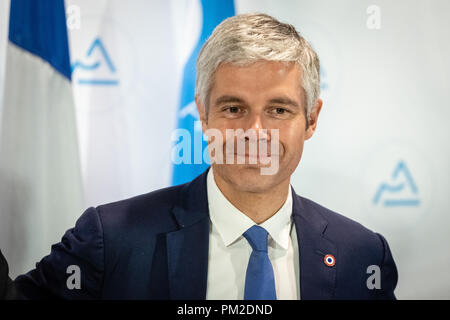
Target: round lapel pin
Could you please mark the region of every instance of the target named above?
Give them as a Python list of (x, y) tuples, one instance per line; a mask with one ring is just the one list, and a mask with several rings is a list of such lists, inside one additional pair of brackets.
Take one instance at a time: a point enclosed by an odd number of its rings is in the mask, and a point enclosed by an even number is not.
[(329, 267), (333, 267), (335, 264), (335, 259), (333, 255), (329, 254), (327, 254), (326, 256), (325, 254), (324, 261), (325, 265), (327, 265)]

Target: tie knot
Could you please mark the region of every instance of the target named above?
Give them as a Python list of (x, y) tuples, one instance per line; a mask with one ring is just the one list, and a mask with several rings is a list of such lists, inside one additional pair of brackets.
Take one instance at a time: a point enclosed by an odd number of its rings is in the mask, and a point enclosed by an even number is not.
[(268, 232), (263, 228), (259, 226), (255, 225), (254, 225), (246, 231), (243, 235), (247, 240), (251, 246), (254, 251), (260, 251), (267, 252), (268, 248)]

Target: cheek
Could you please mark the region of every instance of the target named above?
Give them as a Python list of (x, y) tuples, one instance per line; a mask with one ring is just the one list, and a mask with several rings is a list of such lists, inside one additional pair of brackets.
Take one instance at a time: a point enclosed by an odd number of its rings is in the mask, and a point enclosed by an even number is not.
[(286, 153), (293, 154), (301, 154), (305, 137), (304, 127), (295, 125), (291, 125), (289, 126), (285, 126), (279, 129), (280, 141), (284, 148)]

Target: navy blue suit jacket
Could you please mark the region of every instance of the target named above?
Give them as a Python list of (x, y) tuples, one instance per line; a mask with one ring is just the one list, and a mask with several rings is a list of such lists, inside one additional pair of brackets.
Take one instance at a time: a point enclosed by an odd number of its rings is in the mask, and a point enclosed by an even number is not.
[[(210, 225), (205, 172), (189, 183), (156, 191), (125, 200), (87, 209), (76, 223), (75, 227), (67, 231), (60, 242), (52, 246), (51, 253), (40, 261), (33, 270), (16, 278), (15, 283), (23, 296), (31, 299), (52, 298), (75, 299), (205, 299), (207, 286), (209, 235)], [(298, 237), (301, 299), (395, 299), (394, 292), (397, 281), (397, 270), (386, 240), (380, 235), (347, 218), (293, 193), (293, 216)], [(372, 264), (380, 267), (381, 289), (368, 289), (366, 282), (369, 276), (366, 268)], [(66, 282), (70, 274), (66, 269), (71, 265), (79, 266), (81, 274), (81, 289), (68, 289)], [(329, 267), (323, 262), (326, 254), (335, 256), (335, 266)]]

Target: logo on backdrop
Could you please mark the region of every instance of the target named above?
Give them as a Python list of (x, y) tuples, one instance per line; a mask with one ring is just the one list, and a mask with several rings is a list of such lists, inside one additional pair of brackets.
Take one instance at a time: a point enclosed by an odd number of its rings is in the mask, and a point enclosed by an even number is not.
[(353, 192), (357, 195), (359, 206), (356, 214), (362, 214), (361, 218), (369, 219), (374, 226), (397, 228), (397, 226), (407, 227), (416, 225), (422, 219), (426, 218), (433, 210), (433, 196), (436, 192), (436, 184), (433, 180), (436, 176), (431, 160), (425, 151), (413, 141), (393, 138), (386, 138), (371, 147), (364, 157), (359, 160), (359, 168), (356, 173), (360, 183), (350, 186), (348, 191)]
[(92, 42), (87, 52), (82, 60), (77, 60), (72, 64), (71, 69), (72, 74), (78, 69), (84, 73), (78, 76), (77, 83), (81, 85), (114, 85), (118, 85), (119, 81), (116, 74), (116, 68), (111, 59), (109, 54), (100, 38), (96, 37)]
[(395, 167), (390, 182), (384, 182), (379, 186), (373, 199), (373, 203), (376, 205), (381, 204), (386, 207), (403, 206), (417, 206), (421, 203), (418, 197), (418, 189), (410, 172), (405, 162), (400, 160)]

